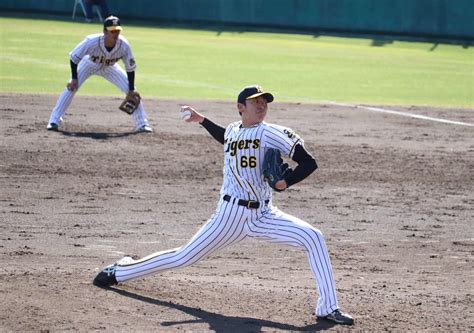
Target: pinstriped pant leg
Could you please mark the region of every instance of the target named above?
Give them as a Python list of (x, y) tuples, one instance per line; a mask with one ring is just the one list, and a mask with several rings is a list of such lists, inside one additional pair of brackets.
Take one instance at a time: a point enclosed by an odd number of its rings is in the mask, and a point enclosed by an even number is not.
[(78, 88), (74, 91), (69, 91), (66, 87), (59, 97), (53, 110), (50, 116), (49, 123), (54, 123), (59, 124), (62, 117), (63, 117), (71, 103), (76, 93), (82, 85), (91, 75), (95, 73), (97, 69), (97, 65), (87, 60), (84, 60), (79, 63), (78, 68)]
[(159, 273), (167, 270), (186, 267), (195, 263), (221, 248), (242, 239), (242, 233), (246, 232), (244, 221), (248, 218), (244, 207), (224, 202), (216, 212), (208, 221), (192, 238), (187, 244), (179, 248), (165, 251), (157, 252), (128, 264), (118, 264), (116, 267), (115, 276), (118, 282), (123, 282), (129, 280), (143, 277), (155, 273)]
[[(129, 84), (127, 75), (125, 71), (117, 64), (113, 64), (115, 65), (106, 67), (100, 71), (100, 75), (102, 76), (117, 87), (125, 94), (127, 94), (129, 90)], [(136, 110), (132, 115), (132, 117), (135, 122), (137, 129), (145, 125), (148, 125), (148, 121), (143, 105), (143, 100)]]
[(149, 124), (143, 105), (143, 101), (141, 101), (138, 107), (134, 113), (133, 111), (132, 118), (134, 119), (137, 129), (145, 125), (147, 125)]
[(254, 217), (249, 224), (249, 236), (264, 239), (272, 242), (285, 244), (302, 248), (306, 251), (308, 257), (311, 270), (316, 281), (319, 294), (319, 298), (316, 307), (316, 315), (321, 316), (325, 316), (338, 308), (335, 283), (328, 251), (322, 233), (308, 223), (288, 214), (282, 212), (276, 208), (272, 208), (261, 215)]

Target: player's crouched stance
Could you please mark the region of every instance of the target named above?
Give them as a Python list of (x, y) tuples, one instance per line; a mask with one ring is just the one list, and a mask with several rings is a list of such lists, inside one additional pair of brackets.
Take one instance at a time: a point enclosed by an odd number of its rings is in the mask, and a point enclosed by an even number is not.
[[(153, 131), (148, 122), (144, 109), (134, 85), (136, 64), (128, 41), (120, 34), (122, 30), (119, 19), (114, 16), (109, 16), (104, 21), (103, 33), (99, 34), (89, 35), (80, 43), (76, 46), (70, 54), (71, 78), (65, 89), (60, 96), (52, 112), (46, 129), (52, 131), (57, 131), (64, 115), (71, 103), (76, 92), (91, 75), (95, 75), (102, 76), (116, 86), (127, 95), (126, 107), (120, 106), (120, 109), (130, 114), (135, 122), (137, 132), (151, 132)], [(122, 59), (125, 65), (126, 72), (116, 63)], [(128, 97), (135, 97), (134, 101), (137, 105), (131, 105), (131, 99)]]
[[(155, 253), (138, 260), (126, 257), (102, 270), (93, 281), (95, 285), (104, 288), (133, 279), (168, 270), (188, 266), (197, 262), (215, 251), (236, 243), (247, 237), (252, 237), (298, 247), (306, 251), (310, 267), (317, 284), (319, 296), (316, 306), (316, 315), (339, 324), (352, 325), (354, 321), (351, 316), (340, 311), (337, 300), (335, 283), (327, 247), (321, 231), (304, 221), (283, 212), (272, 205), (272, 186), (276, 191), (281, 191), (309, 176), (317, 167), (316, 161), (305, 149), (303, 140), (289, 128), (264, 122), (269, 103), (273, 101), (273, 95), (263, 91), (260, 86), (250, 86), (243, 89), (238, 97), (237, 107), (242, 119), (224, 128), (213, 122), (189, 106), (182, 107), (182, 116), (188, 122), (198, 122), (219, 142), (224, 145), (224, 175), (220, 198), (216, 211), (203, 227), (183, 247)], [(280, 179), (275, 179), (274, 175), (269, 175), (265, 166), (268, 160), (265, 155), (274, 155), (276, 151), (294, 160), (298, 164), (295, 169), (285, 171)]]

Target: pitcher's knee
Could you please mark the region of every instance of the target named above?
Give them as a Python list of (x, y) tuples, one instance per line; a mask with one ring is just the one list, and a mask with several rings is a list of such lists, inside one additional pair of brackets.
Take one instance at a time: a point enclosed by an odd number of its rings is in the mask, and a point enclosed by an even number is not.
[(311, 231), (309, 233), (311, 237), (312, 241), (311, 244), (319, 244), (319, 246), (325, 246), (325, 239), (323, 234), (320, 230), (316, 229), (311, 229)]
[(318, 229), (312, 229), (313, 235), (314, 233), (314, 238), (316, 238), (324, 241), (324, 236), (322, 232)]

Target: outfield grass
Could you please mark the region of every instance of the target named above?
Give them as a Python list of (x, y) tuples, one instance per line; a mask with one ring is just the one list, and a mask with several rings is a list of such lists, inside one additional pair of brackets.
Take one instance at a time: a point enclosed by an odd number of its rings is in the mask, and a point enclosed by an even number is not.
[[(454, 45), (396, 41), (380, 46), (373, 46), (374, 41), (370, 39), (255, 32), (242, 32), (143, 27), (124, 25), (124, 35), (130, 40), (138, 65), (136, 83), (143, 96), (188, 99), (216, 99), (233, 100), (242, 86), (258, 83), (274, 93), (278, 101), (307, 102), (330, 101), (375, 104), (423, 105), (474, 108), (474, 48)], [(69, 77), (68, 52), (88, 34), (101, 32), (101, 25), (74, 22), (22, 19), (0, 17), (0, 92), (33, 93), (49, 93), (58, 94), (64, 87)], [(93, 77), (82, 88), (80, 93), (90, 95), (108, 95), (121, 96), (117, 89), (101, 78)]]

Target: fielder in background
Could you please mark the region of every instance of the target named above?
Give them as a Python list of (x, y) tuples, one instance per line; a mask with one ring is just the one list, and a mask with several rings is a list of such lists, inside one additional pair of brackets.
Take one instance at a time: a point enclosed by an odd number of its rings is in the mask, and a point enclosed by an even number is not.
[[(136, 63), (129, 44), (127, 40), (120, 34), (122, 30), (119, 18), (113, 16), (109, 16), (104, 20), (103, 27), (103, 33), (90, 35), (77, 45), (70, 54), (71, 78), (65, 89), (60, 96), (51, 114), (47, 129), (53, 131), (58, 131), (58, 126), (71, 103), (75, 94), (85, 81), (92, 75), (102, 76), (117, 87), (128, 96), (132, 94), (139, 96), (135, 91), (135, 75)], [(137, 132), (152, 132), (152, 128), (150, 127), (141, 101), (131, 115), (135, 123)], [(117, 63), (121, 59), (125, 65), (126, 73)]]
[[(322, 232), (304, 221), (283, 212), (272, 204), (272, 190), (282, 191), (308, 177), (317, 167), (316, 161), (306, 149), (302, 138), (289, 128), (264, 122), (269, 104), (274, 98), (272, 94), (263, 91), (260, 86), (250, 86), (243, 89), (238, 96), (237, 105), (242, 120), (230, 124), (225, 128), (213, 122), (191, 107), (186, 106), (181, 109), (183, 119), (201, 124), (211, 136), (223, 145), (224, 156), (223, 183), (216, 211), (187, 244), (179, 248), (154, 253), (141, 259), (135, 260), (130, 257), (124, 257), (116, 263), (106, 267), (95, 277), (93, 284), (104, 288), (155, 273), (191, 265), (208, 256), (215, 251), (236, 243), (248, 237), (253, 237), (272, 242), (294, 246), (303, 249), (307, 254), (311, 270), (317, 283), (319, 298), (316, 304), (315, 315), (339, 324), (352, 325), (354, 321), (352, 317), (339, 309), (333, 272), (326, 244)], [(268, 152), (286, 155), (298, 164), (294, 170), (288, 169), (284, 166), (283, 178), (269, 180), (265, 168)]]

